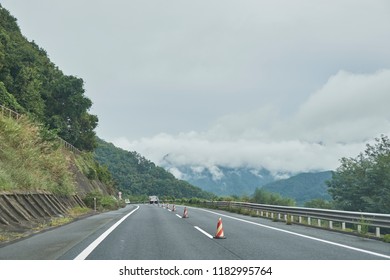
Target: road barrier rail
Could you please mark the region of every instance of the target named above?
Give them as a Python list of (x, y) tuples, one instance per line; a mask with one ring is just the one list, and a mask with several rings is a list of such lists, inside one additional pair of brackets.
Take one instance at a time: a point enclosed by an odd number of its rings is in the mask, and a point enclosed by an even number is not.
[(349, 225), (353, 225), (359, 234), (367, 234), (370, 228), (375, 229), (375, 236), (379, 238), (381, 237), (381, 229), (390, 229), (390, 214), (371, 213), (323, 209), (298, 207), (282, 206), (259, 204), (244, 202), (222, 201), (206, 201), (201, 204), (210, 207), (224, 208), (231, 209), (245, 209), (254, 212), (259, 216), (294, 223), (310, 225), (311, 226), (326, 227), (333, 230), (336, 224), (340, 224), (340, 229), (343, 231), (347, 231)]

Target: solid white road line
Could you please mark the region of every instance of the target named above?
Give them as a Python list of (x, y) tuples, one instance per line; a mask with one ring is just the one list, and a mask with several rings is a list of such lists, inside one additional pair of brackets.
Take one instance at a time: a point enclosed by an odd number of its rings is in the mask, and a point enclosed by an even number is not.
[(202, 229), (197, 226), (194, 226), (195, 230), (196, 229), (208, 237), (212, 239), (213, 239), (213, 236), (208, 233)]
[(372, 255), (388, 259), (390, 259), (390, 255), (386, 255), (366, 250), (346, 245), (326, 240), (309, 236), (289, 231), (261, 224), (246, 220), (227, 215), (200, 208), (188, 207), (186, 208), (190, 208), (195, 209), (221, 216), (247, 223), (266, 228), (278, 231), (297, 236), (321, 242), (340, 247)]
[(118, 226), (128, 217), (132, 214), (139, 209), (140, 206), (136, 206), (138, 207), (126, 215), (117, 222), (107, 230), (100, 236), (94, 241), (76, 257), (75, 260), (85, 260), (88, 256), (104, 239)]

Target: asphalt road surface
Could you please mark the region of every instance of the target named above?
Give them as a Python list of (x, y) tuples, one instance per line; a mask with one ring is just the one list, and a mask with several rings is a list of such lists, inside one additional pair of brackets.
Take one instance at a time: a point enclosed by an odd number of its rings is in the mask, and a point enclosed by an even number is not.
[[(390, 259), (390, 244), (375, 240), (298, 225), (287, 225), (281, 222), (273, 222), (267, 219), (250, 217), (217, 210), (211, 210), (187, 207), (189, 218), (182, 218), (184, 208), (177, 206), (175, 213), (157, 205), (129, 205), (125, 208), (93, 216), (44, 232), (5, 246), (0, 247), (0, 259), (18, 260), (77, 259), (116, 260), (230, 260), (238, 259), (249, 260), (381, 260)], [(219, 217), (221, 218), (225, 239), (215, 239)]]

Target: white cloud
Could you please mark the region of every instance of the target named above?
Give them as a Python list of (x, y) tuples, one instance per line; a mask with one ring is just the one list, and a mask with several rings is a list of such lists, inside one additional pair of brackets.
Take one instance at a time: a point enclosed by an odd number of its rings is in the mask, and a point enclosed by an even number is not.
[(172, 174), (178, 179), (185, 180), (185, 176), (178, 168), (174, 167), (170, 167), (169, 169), (168, 167), (168, 171)]
[(388, 107), (390, 103), (390, 70), (383, 70), (372, 74), (355, 74), (342, 71), (331, 77), (325, 85), (319, 90), (310, 96), (309, 100), (302, 105), (295, 118), (292, 128), (297, 130), (306, 139), (310, 141), (352, 142), (366, 140), (378, 135), (378, 134), (390, 132), (390, 111)]
[[(98, 136), (128, 150), (135, 150), (158, 164), (167, 153), (171, 162), (211, 168), (216, 165), (262, 167), (275, 171), (298, 171), (335, 168), (341, 156), (354, 156), (363, 149), (365, 141), (389, 132), (390, 71), (389, 0), (362, 1), (358, 0), (326, 1), (299, 0), (295, 1), (222, 0), (210, 1), (132, 1), (116, 0), (109, 3), (103, 0), (89, 1), (70, 0), (66, 1), (41, 0), (38, 6), (35, 1), (3, 0), (2, 5), (16, 17), (23, 33), (47, 51), (50, 57), (65, 73), (82, 77), (85, 81), (86, 93), (94, 102), (93, 113), (99, 116)], [(179, 177), (178, 170), (172, 170)]]
[(208, 131), (202, 132), (191, 131), (187, 133), (171, 134), (161, 134), (135, 141), (126, 141), (119, 139), (113, 142), (127, 149), (137, 151), (159, 164), (164, 156), (174, 165), (189, 165), (206, 167), (214, 174), (216, 179), (221, 178), (216, 165), (233, 167), (248, 166), (255, 168), (263, 167), (275, 172), (299, 172), (313, 170), (335, 169), (339, 164), (339, 158), (344, 157), (355, 156), (364, 149), (365, 142), (378, 136), (390, 132), (390, 112), (386, 109), (390, 101), (390, 70), (385, 70), (370, 74), (355, 74), (342, 71), (331, 77), (325, 85), (311, 95), (309, 99), (303, 103), (299, 110), (291, 116), (283, 119), (275, 108), (268, 106), (240, 114), (231, 114), (217, 119)]

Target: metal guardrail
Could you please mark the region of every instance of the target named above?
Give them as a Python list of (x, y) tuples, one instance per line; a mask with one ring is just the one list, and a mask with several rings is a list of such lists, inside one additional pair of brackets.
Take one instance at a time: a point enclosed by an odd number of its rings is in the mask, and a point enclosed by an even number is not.
[[(2, 116), (12, 118), (18, 120), (22, 117), (22, 114), (21, 114), (10, 109), (0, 104), (0, 111)], [(58, 140), (62, 146), (71, 151), (77, 154), (81, 154), (81, 151), (75, 147), (71, 144), (61, 138), (57, 136)]]
[(370, 213), (334, 210), (311, 208), (295, 207), (268, 205), (243, 202), (223, 201), (208, 201), (202, 203), (206, 204), (204, 205), (231, 208), (238, 208), (256, 211), (260, 217), (261, 216), (274, 219), (285, 220), (289, 219), (294, 223), (303, 223), (303, 219), (305, 219), (305, 224), (312, 225), (313, 220), (317, 220), (317, 226), (322, 227), (322, 221), (327, 221), (326, 226), (330, 229), (334, 229), (334, 222), (341, 223), (341, 230), (345, 231), (347, 224), (351, 224), (357, 227), (358, 232), (362, 232), (362, 226), (375, 227), (375, 237), (381, 237), (380, 229), (383, 228), (390, 229), (390, 214)]

